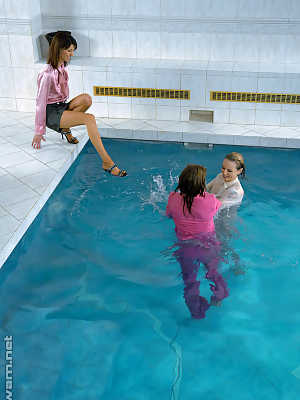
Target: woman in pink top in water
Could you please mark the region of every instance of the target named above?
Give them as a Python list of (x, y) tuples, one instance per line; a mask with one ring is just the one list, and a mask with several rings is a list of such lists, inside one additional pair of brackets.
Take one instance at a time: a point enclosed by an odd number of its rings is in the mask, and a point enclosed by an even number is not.
[(91, 106), (92, 102), (91, 96), (87, 94), (81, 94), (67, 102), (69, 94), (67, 65), (73, 55), (77, 47), (76, 40), (71, 36), (70, 32), (60, 31), (55, 34), (50, 34), (46, 35), (50, 45), (47, 63), (46, 67), (38, 74), (38, 92), (36, 102), (35, 134), (32, 143), (33, 147), (39, 149), (41, 146), (41, 140), (45, 141), (44, 135), (47, 127), (60, 133), (62, 137), (66, 137), (69, 143), (74, 144), (79, 142), (71, 133), (70, 128), (76, 126), (85, 125), (90, 139), (99, 155), (102, 160), (102, 166), (104, 170), (113, 175), (122, 177), (127, 175), (126, 170), (120, 170), (105, 150), (99, 133), (94, 115), (86, 113), (87, 109)]
[[(178, 186), (175, 191), (170, 193), (166, 210), (166, 214), (174, 220), (176, 234), (179, 240), (179, 248), (175, 251), (175, 255), (181, 265), (183, 278), (185, 286), (184, 291), (184, 298), (193, 318), (204, 318), (206, 311), (211, 304), (218, 304), (223, 299), (228, 296), (227, 286), (223, 278), (218, 272), (220, 245), (216, 239), (213, 218), (222, 204), (214, 195), (206, 192), (206, 168), (200, 165), (188, 165), (180, 174)], [(201, 261), (207, 269), (206, 278), (214, 282), (210, 285), (212, 293), (210, 305), (204, 297), (199, 295), (199, 289), (200, 283), (196, 278)]]

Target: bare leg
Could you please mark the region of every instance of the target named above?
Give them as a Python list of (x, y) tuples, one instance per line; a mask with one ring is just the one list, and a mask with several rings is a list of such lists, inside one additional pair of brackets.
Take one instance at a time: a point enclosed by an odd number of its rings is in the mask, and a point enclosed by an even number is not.
[[(102, 166), (104, 169), (108, 169), (112, 167), (114, 163), (111, 158), (106, 151), (104, 147), (99, 133), (94, 115), (72, 110), (72, 111), (67, 110), (63, 112), (60, 122), (60, 128), (68, 128), (76, 126), (85, 125), (90, 139), (96, 150), (101, 158), (103, 163)], [(120, 171), (116, 166), (111, 173), (114, 175), (118, 175)]]
[[(69, 108), (68, 110), (72, 111), (85, 112), (89, 109), (92, 104), (92, 99), (90, 95), (86, 94), (81, 94), (77, 96), (70, 101)], [(68, 132), (69, 130), (69, 128), (63, 128), (62, 131), (64, 132)], [(72, 135), (70, 133), (68, 136), (72, 137)]]
[(72, 99), (69, 105), (69, 110), (72, 111), (86, 112), (89, 109), (92, 104), (92, 99), (90, 95), (86, 94), (80, 94), (80, 95)]

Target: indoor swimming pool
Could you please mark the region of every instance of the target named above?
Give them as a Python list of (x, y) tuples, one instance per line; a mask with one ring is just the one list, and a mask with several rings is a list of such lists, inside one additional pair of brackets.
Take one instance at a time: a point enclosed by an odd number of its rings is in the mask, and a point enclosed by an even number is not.
[[(15, 399), (54, 400), (168, 400), (297, 400), (300, 392), (300, 303), (299, 298), (300, 276), (299, 264), (300, 188), (299, 174), (300, 150), (228, 146), (185, 145), (178, 143), (146, 142), (105, 139), (105, 147), (128, 173), (126, 178), (111, 177), (102, 170), (100, 161), (91, 144), (87, 144), (0, 271), (0, 335), (2, 342), (0, 369), (5, 370), (5, 336), (13, 337), (13, 390)], [(192, 319), (183, 297), (183, 284), (180, 267), (174, 255), (176, 240), (173, 222), (164, 215), (169, 192), (175, 189), (179, 173), (189, 163), (201, 164), (207, 167), (208, 181), (219, 172), (224, 156), (232, 151), (241, 152), (245, 158), (247, 179), (241, 182), (245, 191), (244, 200), (231, 224), (231, 238), (227, 241), (219, 271), (228, 285), (229, 296), (218, 306), (208, 308), (205, 319)], [(210, 291), (204, 269), (199, 267), (200, 293), (209, 299)], [(236, 253), (240, 259), (238, 268), (233, 264)], [(1, 373), (1, 389), (6, 386)]]

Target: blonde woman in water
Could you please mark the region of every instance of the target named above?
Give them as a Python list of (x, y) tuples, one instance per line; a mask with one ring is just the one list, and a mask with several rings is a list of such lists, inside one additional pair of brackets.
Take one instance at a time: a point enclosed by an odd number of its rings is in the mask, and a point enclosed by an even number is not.
[(246, 169), (244, 159), (241, 153), (233, 152), (226, 155), (223, 161), (221, 171), (214, 179), (207, 184), (207, 191), (214, 194), (218, 200), (222, 202), (222, 205), (215, 219), (215, 226), (217, 237), (222, 242), (223, 256), (230, 255), (233, 261), (233, 270), (235, 274), (243, 274), (245, 267), (241, 265), (240, 257), (231, 246), (230, 242), (233, 237), (233, 233), (235, 230), (233, 224), (237, 214), (237, 210), (242, 201), (244, 195), (244, 191), (239, 179), (239, 177), (245, 178), (245, 173)]

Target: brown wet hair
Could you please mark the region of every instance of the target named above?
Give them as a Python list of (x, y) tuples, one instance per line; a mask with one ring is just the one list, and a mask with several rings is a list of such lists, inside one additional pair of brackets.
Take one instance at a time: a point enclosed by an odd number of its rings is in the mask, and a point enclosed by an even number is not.
[(180, 194), (182, 195), (183, 199), (183, 214), (186, 207), (191, 215), (191, 210), (193, 202), (195, 196), (199, 195), (203, 197), (205, 196), (206, 184), (206, 168), (200, 165), (192, 164), (188, 164), (181, 173), (179, 177), (179, 182), (177, 187), (174, 191), (180, 190)]

